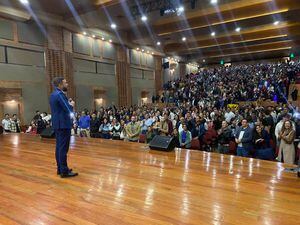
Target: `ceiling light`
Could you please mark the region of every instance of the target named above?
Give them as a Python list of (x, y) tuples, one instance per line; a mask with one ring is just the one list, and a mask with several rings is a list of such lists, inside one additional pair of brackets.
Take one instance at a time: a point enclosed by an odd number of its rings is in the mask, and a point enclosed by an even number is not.
[(184, 41), (186, 41), (186, 37), (182, 37), (182, 41), (186, 42)]
[(147, 16), (143, 15), (141, 18), (142, 21), (145, 22), (147, 21)]
[(137, 48), (135, 49), (138, 51), (141, 49)]
[(112, 40), (110, 38), (109, 42), (112, 43)]
[(96, 38), (96, 36), (94, 35), (91, 36), (94, 38)]
[(274, 25), (278, 25), (279, 23), (279, 21), (275, 21), (274, 24)]
[(168, 60), (170, 60), (170, 57), (168, 57)]
[(147, 55), (148, 54), (151, 52), (147, 51)]
[(153, 52), (150, 54), (154, 55), (154, 52)]
[(101, 38), (104, 42), (105, 38), (104, 37)]
[(117, 27), (118, 26), (114, 23), (112, 23), (111, 26), (112, 29), (116, 29)]
[(216, 34), (217, 33), (213, 32), (212, 31), (211, 36), (215, 36)]
[(28, 5), (29, 3), (29, 1), (27, 0), (19, 0), (19, 2), (25, 5)]
[(82, 34), (86, 36), (88, 34), (86, 32), (82, 32), (84, 33)]
[(203, 59), (203, 63), (204, 62), (207, 60)]
[(144, 52), (144, 49), (142, 49), (142, 52)]
[(241, 30), (240, 26), (239, 28), (238, 26), (235, 30), (236, 32), (240, 32)]
[(180, 6), (177, 10), (178, 13), (180, 13), (184, 12), (184, 7), (182, 6)]
[(218, 0), (211, 0), (210, 3), (213, 4), (217, 4), (218, 2)]
[(158, 41), (157, 44), (159, 47), (161, 44), (161, 42)]

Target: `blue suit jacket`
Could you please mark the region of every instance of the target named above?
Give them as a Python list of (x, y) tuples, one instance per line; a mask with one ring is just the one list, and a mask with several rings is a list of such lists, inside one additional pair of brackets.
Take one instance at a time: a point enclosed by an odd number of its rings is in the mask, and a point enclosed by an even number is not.
[(73, 112), (73, 107), (70, 105), (66, 96), (62, 91), (56, 88), (50, 96), (50, 103), (52, 118), (52, 128), (55, 129), (71, 129), (72, 127), (72, 122), (71, 115)]
[(253, 131), (249, 126), (245, 129), (241, 127), (240, 127), (237, 129), (235, 137), (238, 138), (239, 138), (240, 133), (243, 129), (244, 133), (243, 137), (241, 141), (243, 147), (250, 149), (252, 148)]

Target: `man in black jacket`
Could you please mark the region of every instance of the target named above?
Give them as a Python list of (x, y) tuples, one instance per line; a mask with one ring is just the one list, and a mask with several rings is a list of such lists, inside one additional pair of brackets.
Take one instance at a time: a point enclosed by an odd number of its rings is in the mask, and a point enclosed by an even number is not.
[(100, 121), (97, 117), (96, 113), (94, 112), (92, 115), (92, 117), (90, 121), (90, 137), (93, 138), (97, 138), (99, 137), (99, 133)]
[(233, 141), (233, 136), (232, 131), (228, 125), (229, 124), (225, 121), (222, 122), (222, 126), (221, 128), (218, 132), (218, 149), (217, 149), (219, 153), (226, 154), (229, 152), (229, 144), (232, 139)]

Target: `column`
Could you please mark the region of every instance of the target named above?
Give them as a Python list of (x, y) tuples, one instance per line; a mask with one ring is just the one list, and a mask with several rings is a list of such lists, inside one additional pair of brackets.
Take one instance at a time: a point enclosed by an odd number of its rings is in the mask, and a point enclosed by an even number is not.
[(73, 78), (73, 62), (72, 45), (71, 32), (64, 32), (63, 27), (49, 26), (47, 27), (48, 35), (48, 40), (46, 44), (46, 49), (45, 53), (46, 61), (46, 73), (48, 81), (48, 89), (49, 95), (53, 89), (52, 83), (53, 78), (58, 77), (63, 77), (67, 80), (69, 85), (68, 96), (74, 99), (75, 97), (75, 90)]
[(182, 62), (179, 62), (179, 74), (180, 78), (185, 78), (185, 76), (187, 72), (186, 64)]
[(162, 90), (163, 84), (162, 67), (162, 57), (158, 56), (155, 56), (154, 61), (155, 59), (155, 88), (156, 94), (159, 94), (159, 91)]
[(131, 106), (132, 102), (131, 93), (130, 70), (129, 57), (128, 49), (124, 47), (120, 46), (118, 46), (117, 51), (116, 73), (117, 86), (118, 90), (118, 105), (121, 106)]

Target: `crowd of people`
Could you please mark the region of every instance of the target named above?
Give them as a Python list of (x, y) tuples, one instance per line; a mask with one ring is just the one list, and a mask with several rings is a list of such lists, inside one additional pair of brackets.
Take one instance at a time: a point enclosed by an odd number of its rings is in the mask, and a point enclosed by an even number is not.
[[(177, 148), (191, 148), (208, 151), (214, 151), (225, 154), (235, 154), (239, 156), (252, 157), (269, 160), (277, 160), (291, 164), (296, 162), (297, 142), (300, 135), (300, 118), (298, 109), (287, 101), (290, 94), (294, 101), (298, 94), (295, 89), (289, 94), (289, 85), (297, 81), (300, 71), (300, 61), (290, 62), (290, 63), (244, 65), (206, 69), (196, 74), (189, 74), (180, 79), (167, 82), (164, 86), (164, 90), (160, 96), (153, 96), (152, 101), (165, 103), (163, 108), (156, 104), (118, 108), (114, 106), (105, 108), (103, 107), (96, 111), (85, 110), (75, 113), (73, 120), (73, 135), (77, 135), (82, 137), (99, 138), (149, 143), (155, 135), (171, 136), (175, 138)], [(46, 127), (51, 125), (51, 115), (37, 112), (26, 132), (34, 132), (39, 133)], [(271, 99), (274, 104), (268, 106), (261, 106), (256, 102), (264, 102)], [(235, 104), (242, 101), (249, 103), (242, 105)], [(8, 128), (6, 122), (2, 122), (4, 129)]]

